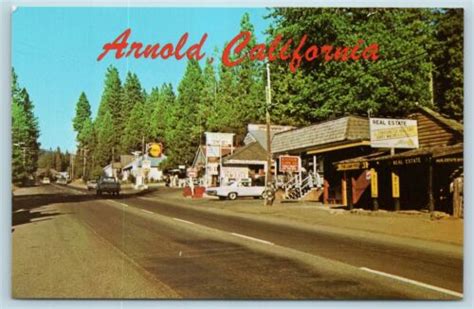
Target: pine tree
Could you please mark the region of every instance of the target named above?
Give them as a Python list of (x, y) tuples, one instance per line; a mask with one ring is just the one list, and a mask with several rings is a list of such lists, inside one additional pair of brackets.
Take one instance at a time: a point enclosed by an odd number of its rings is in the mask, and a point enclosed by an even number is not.
[[(80, 136), (85, 122), (91, 119), (91, 107), (85, 93), (83, 91), (80, 95), (78, 102), (76, 104), (76, 112), (75, 116), (73, 120), (73, 127), (76, 132), (78, 138)], [(79, 139), (77, 140), (81, 143)]]
[[(239, 120), (243, 123), (237, 134), (243, 135), (246, 129), (245, 124), (262, 120), (264, 115), (265, 92), (264, 81), (263, 77), (265, 72), (262, 63), (258, 61), (252, 61), (247, 57), (236, 67), (237, 79), (237, 86), (238, 96), (237, 100), (241, 108), (238, 110), (240, 111)], [(249, 53), (252, 48), (256, 45), (255, 31), (250, 19), (250, 15), (246, 12), (242, 17), (240, 25), (241, 27), (241, 32), (250, 32), (251, 36), (250, 40), (246, 47), (242, 50), (241, 54)]]
[[(125, 120), (123, 117), (123, 91), (118, 70), (114, 66), (109, 66), (106, 73), (103, 91), (97, 115), (95, 122), (97, 131), (105, 131), (101, 127), (102, 125), (111, 126), (115, 129), (110, 133), (112, 134), (109, 138), (99, 134), (97, 136), (98, 140), (98, 144), (107, 144), (111, 143), (115, 148), (116, 157), (118, 158), (120, 142)], [(106, 122), (104, 119), (108, 113), (107, 118), (111, 117)], [(106, 141), (101, 140), (102, 137), (106, 138)], [(102, 157), (102, 153), (99, 157)], [(111, 124), (108, 123), (110, 120)]]
[(117, 151), (117, 145), (114, 140), (114, 134), (115, 130), (112, 116), (110, 112), (106, 111), (101, 118), (96, 121), (94, 125), (96, 129), (97, 139), (97, 143), (93, 153), (94, 166), (93, 168), (96, 172), (104, 167), (110, 163), (112, 159), (112, 154)]
[(438, 12), (437, 16), (438, 20), (436, 30), (437, 45), (433, 46), (433, 60), (435, 65), (434, 78), (434, 98), (440, 112), (458, 120), (462, 120), (463, 116), (463, 86), (464, 82), (463, 67), (463, 42), (464, 18), (462, 9), (449, 9)]
[(215, 72), (214, 67), (208, 60), (203, 71), (203, 87), (201, 93), (201, 107), (199, 111), (199, 117), (200, 121), (201, 131), (205, 131), (209, 126), (209, 120), (213, 113), (216, 112), (217, 104), (217, 88), (218, 86)]
[(225, 66), (221, 64), (219, 68), (219, 76), (217, 98), (216, 105), (208, 120), (208, 129), (212, 131), (221, 132), (235, 132), (244, 125), (240, 119), (240, 111), (241, 107), (238, 100), (237, 77), (235, 73), (235, 69)]
[(34, 114), (34, 106), (26, 89), (19, 86), (18, 81), (18, 77), (12, 68), (12, 142), (13, 146), (12, 157), (12, 180), (17, 183), (24, 181), (36, 171), (37, 167), (40, 148), (39, 137), (39, 125), (38, 120)]
[(155, 108), (153, 116), (153, 120), (157, 123), (156, 127), (158, 130), (155, 136), (156, 141), (162, 142), (166, 148), (168, 143), (172, 138), (173, 129), (177, 123), (176, 112), (177, 106), (176, 97), (171, 83), (166, 83), (161, 86), (160, 90), (159, 103)]
[[(143, 105), (139, 108), (141, 108), (143, 114), (143, 106), (145, 102), (146, 94), (142, 88), (138, 76), (134, 73), (128, 72), (125, 82), (123, 86), (122, 108), (120, 117), (122, 121), (118, 122), (114, 122), (116, 130), (124, 134), (133, 110), (137, 104)], [(122, 146), (120, 150), (122, 153), (126, 153), (129, 149), (131, 145), (125, 144), (120, 140)], [(148, 119), (134, 119), (139, 121), (142, 126), (146, 126), (148, 123)]]
[(19, 183), (23, 181), (27, 178), (28, 174), (26, 167), (26, 150), (24, 142), (28, 137), (28, 125), (27, 116), (22, 106), (17, 102), (13, 101), (12, 106), (12, 142), (13, 146), (12, 151), (12, 179), (14, 183)]
[(132, 151), (141, 150), (142, 148), (143, 139), (146, 139), (147, 132), (149, 129), (145, 122), (145, 116), (144, 112), (145, 104), (141, 102), (135, 104), (129, 116), (123, 133), (122, 142), (122, 153), (127, 154), (131, 153)]
[(60, 148), (61, 147), (57, 147), (56, 151), (54, 153), (54, 169), (58, 172), (62, 172), (63, 161), (62, 154)]
[(201, 141), (202, 131), (202, 127), (199, 125), (202, 121), (198, 112), (201, 107), (201, 94), (203, 86), (202, 73), (199, 64), (196, 60), (190, 60), (187, 65), (185, 73), (178, 87), (178, 95), (175, 107), (173, 110), (173, 117), (176, 121), (174, 128), (169, 128), (167, 144), (168, 146), (168, 160), (170, 165), (187, 164), (191, 164), (193, 159), (194, 153)]
[[(73, 120), (73, 127), (76, 132), (76, 141), (78, 142), (77, 149), (77, 156), (75, 157), (75, 161), (76, 167), (83, 167), (84, 161), (84, 157), (86, 153), (93, 150), (95, 146), (91, 142), (93, 132), (91, 129), (92, 126), (91, 109), (90, 105), (85, 93), (82, 92), (76, 105), (76, 114)], [(76, 177), (79, 178), (84, 177), (84, 168), (76, 168), (72, 177)]]

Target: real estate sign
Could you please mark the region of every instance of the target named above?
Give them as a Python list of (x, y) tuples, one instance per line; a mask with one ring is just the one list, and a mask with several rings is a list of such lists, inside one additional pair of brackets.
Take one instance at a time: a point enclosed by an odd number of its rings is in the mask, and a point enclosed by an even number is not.
[(409, 119), (398, 119), (376, 118), (370, 118), (370, 135), (371, 147), (378, 148), (405, 148), (407, 149), (419, 147), (417, 125), (417, 121)]

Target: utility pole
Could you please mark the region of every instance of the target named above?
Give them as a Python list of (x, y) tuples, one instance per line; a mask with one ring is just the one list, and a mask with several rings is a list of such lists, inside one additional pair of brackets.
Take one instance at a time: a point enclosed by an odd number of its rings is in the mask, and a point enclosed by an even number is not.
[(264, 201), (264, 206), (271, 206), (273, 202), (273, 197), (272, 178), (271, 170), (272, 164), (271, 139), (271, 121), (270, 117), (271, 95), (270, 70), (269, 64), (267, 62), (266, 67), (267, 75), (266, 98), (266, 130), (267, 152), (267, 160), (265, 178), (266, 195)]

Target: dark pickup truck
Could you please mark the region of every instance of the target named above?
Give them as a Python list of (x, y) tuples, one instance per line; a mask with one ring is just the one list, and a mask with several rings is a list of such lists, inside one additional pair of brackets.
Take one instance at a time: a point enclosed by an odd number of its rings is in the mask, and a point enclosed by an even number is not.
[(102, 193), (109, 193), (113, 195), (119, 195), (120, 193), (121, 188), (120, 184), (115, 178), (102, 176), (97, 182), (96, 190), (96, 194), (98, 195), (102, 195)]

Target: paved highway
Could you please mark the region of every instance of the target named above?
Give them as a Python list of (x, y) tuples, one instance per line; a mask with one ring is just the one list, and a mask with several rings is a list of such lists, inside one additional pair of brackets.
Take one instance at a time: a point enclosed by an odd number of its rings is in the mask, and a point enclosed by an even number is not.
[(178, 205), (148, 196), (125, 195), (120, 198), (110, 198), (96, 199), (94, 195), (63, 188), (59, 194), (56, 186), (47, 186), (48, 195), (18, 199), (17, 204), (28, 204), (30, 198), (40, 205), (57, 203), (62, 212), (73, 218), (107, 242), (142, 271), (144, 276), (153, 277), (165, 284), (180, 297), (206, 299), (222, 298), (229, 299), (413, 299), (421, 298), (440, 299), (456, 299), (462, 295), (462, 258), (456, 254), (447, 254), (428, 249), (423, 250), (412, 247), (347, 236), (275, 222), (256, 220)]

